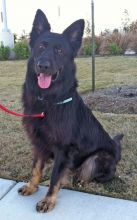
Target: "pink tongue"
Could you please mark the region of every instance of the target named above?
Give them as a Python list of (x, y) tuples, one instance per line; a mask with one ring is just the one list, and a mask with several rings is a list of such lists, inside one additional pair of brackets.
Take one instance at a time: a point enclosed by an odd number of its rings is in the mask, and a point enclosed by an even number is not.
[(51, 76), (48, 76), (43, 73), (40, 73), (39, 77), (38, 75), (38, 84), (40, 88), (45, 89), (50, 87), (51, 83)]

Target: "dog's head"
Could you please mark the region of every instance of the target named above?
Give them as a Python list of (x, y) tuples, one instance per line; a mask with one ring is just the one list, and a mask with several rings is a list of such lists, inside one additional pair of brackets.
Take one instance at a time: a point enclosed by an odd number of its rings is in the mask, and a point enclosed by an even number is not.
[[(39, 9), (36, 13), (33, 24), (32, 30), (30, 35), (30, 39), (31, 57), (33, 57), (33, 68), (37, 78), (38, 87), (44, 90), (49, 89), (54, 86), (55, 82), (61, 82), (65, 80), (64, 74), (69, 74), (73, 73), (71, 64), (70, 66), (70, 62), (72, 63), (77, 54), (78, 51), (81, 45), (84, 27), (84, 20), (78, 20), (70, 25), (67, 29), (64, 30), (62, 34), (54, 33), (50, 32), (51, 28), (49, 23), (44, 13)], [(69, 75), (67, 77), (69, 81)]]

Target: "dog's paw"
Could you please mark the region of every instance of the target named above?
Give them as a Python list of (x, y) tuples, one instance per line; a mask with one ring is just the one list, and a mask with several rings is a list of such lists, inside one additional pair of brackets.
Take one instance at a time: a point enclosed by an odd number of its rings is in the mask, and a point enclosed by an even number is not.
[(34, 193), (38, 190), (38, 187), (32, 187), (25, 185), (23, 186), (22, 187), (18, 189), (18, 193), (21, 195), (25, 196), (30, 195)]
[(51, 211), (54, 207), (55, 205), (55, 201), (52, 201), (52, 200), (48, 198), (47, 200), (46, 198), (37, 203), (36, 208), (37, 211), (42, 213)]

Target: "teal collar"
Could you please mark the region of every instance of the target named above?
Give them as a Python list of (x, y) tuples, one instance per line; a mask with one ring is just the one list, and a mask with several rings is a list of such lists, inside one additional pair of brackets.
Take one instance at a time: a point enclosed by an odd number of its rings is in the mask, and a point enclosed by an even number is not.
[(72, 101), (72, 97), (69, 98), (64, 100), (60, 102), (55, 103), (58, 105), (60, 105), (65, 104)]
[[(60, 105), (68, 103), (72, 101), (72, 97), (69, 98), (64, 100), (53, 104), (57, 105)], [(38, 100), (41, 101), (47, 101), (42, 97), (38, 96)]]

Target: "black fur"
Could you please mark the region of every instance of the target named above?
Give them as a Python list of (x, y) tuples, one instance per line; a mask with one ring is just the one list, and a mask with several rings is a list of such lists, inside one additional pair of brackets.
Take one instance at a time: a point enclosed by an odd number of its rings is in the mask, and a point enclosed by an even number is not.
[[(76, 68), (74, 61), (74, 59), (81, 45), (84, 28), (84, 20), (79, 20), (70, 25), (62, 34), (54, 33), (50, 32), (50, 25), (46, 17), (42, 11), (38, 10), (35, 17), (31, 34), (30, 35), (30, 40), (31, 54), (28, 63), (26, 78), (23, 89), (23, 97), (24, 113), (31, 114), (45, 112), (46, 115), (43, 119), (39, 118), (24, 118), (23, 122), (34, 147), (34, 160), (40, 159), (45, 161), (51, 158), (54, 159), (54, 166), (51, 179), (51, 185), (55, 185), (65, 169), (69, 169), (73, 171), (77, 169), (84, 169), (84, 172), (89, 174), (87, 179), (94, 179), (103, 182), (114, 177), (116, 166), (121, 156), (121, 150), (120, 143), (116, 138), (112, 139), (85, 104), (83, 102), (77, 91)], [(38, 78), (41, 73), (52, 77), (52, 82), (48, 88), (41, 88), (38, 84)], [(72, 101), (65, 104), (58, 105), (57, 103), (69, 98), (72, 97)], [(94, 163), (94, 170), (91, 168)]]

